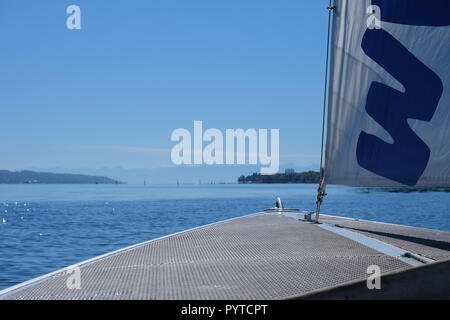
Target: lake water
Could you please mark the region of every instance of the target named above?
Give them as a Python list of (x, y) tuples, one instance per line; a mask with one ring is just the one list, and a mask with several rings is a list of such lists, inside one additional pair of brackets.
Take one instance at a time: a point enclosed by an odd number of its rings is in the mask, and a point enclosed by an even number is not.
[[(114, 250), (186, 229), (230, 218), (260, 211), (273, 206), (277, 196), (283, 198), (284, 206), (314, 211), (316, 185), (188, 185), (184, 186), (140, 185), (0, 185), (0, 290), (44, 274)], [(445, 191), (435, 192), (397, 192), (393, 190), (330, 186), (323, 207), (323, 213), (450, 231), (450, 193)]]

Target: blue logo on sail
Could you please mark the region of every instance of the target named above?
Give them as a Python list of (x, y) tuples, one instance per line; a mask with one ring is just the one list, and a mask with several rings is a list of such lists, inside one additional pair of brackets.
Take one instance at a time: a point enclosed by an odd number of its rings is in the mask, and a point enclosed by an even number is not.
[[(387, 32), (381, 29), (368, 29), (364, 34), (361, 45), (364, 52), (388, 72), (405, 87), (405, 92), (401, 92), (393, 88), (376, 81), (372, 82), (368, 92), (365, 109), (369, 115), (389, 133), (394, 140), (393, 144), (388, 143), (374, 135), (362, 131), (358, 140), (356, 154), (359, 165), (364, 168), (378, 175), (405, 185), (414, 186), (423, 174), (429, 160), (431, 151), (424, 141), (412, 130), (407, 121), (411, 119), (430, 121), (435, 112), (443, 91), (443, 85), (441, 79), (397, 40)], [(373, 0), (372, 4), (380, 6), (381, 12), (381, 20), (401, 24), (435, 26), (450, 25), (450, 0), (438, 0), (433, 2), (408, 0), (393, 0), (389, 1)]]

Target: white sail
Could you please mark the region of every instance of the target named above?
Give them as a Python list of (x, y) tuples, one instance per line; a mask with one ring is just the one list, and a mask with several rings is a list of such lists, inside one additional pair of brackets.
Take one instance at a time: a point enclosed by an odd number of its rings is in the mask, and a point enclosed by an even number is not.
[(332, 184), (379, 186), (450, 186), (450, 0), (336, 0), (332, 26), (327, 130), (324, 175), (325, 183)]

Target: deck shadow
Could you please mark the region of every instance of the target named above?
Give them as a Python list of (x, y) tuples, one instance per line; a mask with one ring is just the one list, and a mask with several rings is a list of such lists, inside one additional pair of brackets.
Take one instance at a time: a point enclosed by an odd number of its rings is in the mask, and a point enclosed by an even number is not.
[(365, 232), (378, 235), (387, 237), (406, 241), (434, 248), (443, 250), (450, 251), (450, 242), (429, 239), (410, 236), (391, 233), (376, 231), (364, 229), (348, 227), (344, 227), (344, 228), (362, 232)]

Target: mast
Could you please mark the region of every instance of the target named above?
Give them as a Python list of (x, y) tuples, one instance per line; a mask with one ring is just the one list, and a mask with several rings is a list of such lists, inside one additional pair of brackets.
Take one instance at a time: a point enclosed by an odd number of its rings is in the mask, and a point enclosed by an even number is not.
[(330, 43), (330, 39), (331, 19), (332, 13), (336, 8), (336, 6), (332, 4), (333, 0), (329, 0), (329, 6), (327, 7), (328, 13), (327, 39), (327, 41), (325, 71), (324, 85), (323, 104), (322, 126), (321, 141), (321, 146), (320, 169), (320, 178), (318, 187), (317, 192), (316, 203), (316, 207), (315, 222), (318, 223), (319, 219), (321, 205), (326, 194), (326, 186), (324, 174), (323, 162), (325, 131), (326, 111), (327, 99), (328, 79), (329, 59)]

